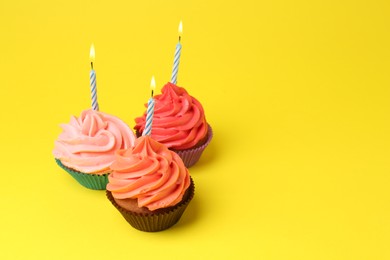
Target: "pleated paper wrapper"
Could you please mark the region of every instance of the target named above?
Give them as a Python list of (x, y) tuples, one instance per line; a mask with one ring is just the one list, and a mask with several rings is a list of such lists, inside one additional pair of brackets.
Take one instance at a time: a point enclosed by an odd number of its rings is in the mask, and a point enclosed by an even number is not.
[(108, 182), (108, 177), (109, 173), (103, 174), (102, 175), (96, 174), (91, 174), (79, 172), (69, 168), (62, 164), (60, 160), (59, 159), (55, 159), (57, 164), (63, 169), (67, 172), (78, 182), (83, 186), (89, 189), (96, 190), (105, 190)]
[(164, 230), (169, 228), (178, 222), (194, 195), (195, 188), (192, 178), (191, 183), (189, 187), (189, 193), (187, 197), (176, 205), (165, 209), (161, 212), (157, 213), (138, 213), (127, 210), (118, 205), (115, 201), (113, 197), (111, 192), (107, 190), (106, 193), (107, 197), (116, 208), (122, 215), (129, 224), (136, 229), (143, 231), (150, 232), (155, 232)]

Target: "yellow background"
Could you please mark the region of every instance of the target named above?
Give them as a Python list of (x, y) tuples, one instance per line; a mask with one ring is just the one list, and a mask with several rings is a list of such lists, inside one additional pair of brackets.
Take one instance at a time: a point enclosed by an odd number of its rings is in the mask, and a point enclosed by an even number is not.
[[(390, 179), (389, 175), (390, 139), (390, 39), (389, 2), (368, 0), (222, 1), (199, 0), (195, 1), (18, 1), (0, 0), (0, 132), (2, 180), (0, 191), (0, 259), (178, 259), (390, 259)], [(69, 122), (70, 115), (79, 115), (82, 110), (90, 107), (89, 72), (89, 46), (95, 43), (98, 95), (101, 111), (117, 115), (133, 128), (135, 117), (142, 113), (150, 93), (149, 84), (151, 76), (155, 75), (159, 90), (170, 78), (178, 24), (183, 19), (182, 54), (178, 82), (202, 102), (208, 119), (214, 130), (214, 138), (197, 165), (189, 170), (196, 183), (196, 196), (178, 224), (168, 230), (157, 233), (145, 233), (133, 229), (107, 200), (104, 191), (91, 191), (81, 186), (55, 164), (52, 154), (53, 145), (61, 130), (58, 124)]]

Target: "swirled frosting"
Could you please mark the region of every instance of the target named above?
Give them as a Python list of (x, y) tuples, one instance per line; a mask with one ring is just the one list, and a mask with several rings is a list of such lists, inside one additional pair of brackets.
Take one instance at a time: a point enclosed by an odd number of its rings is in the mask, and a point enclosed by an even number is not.
[[(206, 121), (203, 108), (199, 101), (193, 97), (189, 95), (185, 89), (168, 82), (162, 89), (162, 95), (155, 95), (155, 107), (151, 137), (157, 141), (165, 145), (169, 148), (178, 150), (182, 150), (194, 147), (201, 140), (206, 136), (208, 127)], [(136, 124), (134, 128), (140, 133), (144, 132), (146, 117), (146, 111), (143, 116), (135, 119)]]
[(116, 159), (111, 166), (112, 171), (108, 178), (107, 190), (111, 191), (112, 194), (115, 199), (137, 199), (138, 207), (145, 207), (152, 211), (158, 209), (173, 206), (180, 202), (185, 192), (190, 184), (189, 172), (178, 155), (170, 150), (162, 144), (154, 140), (149, 136), (142, 136), (135, 141), (135, 146), (130, 149), (117, 151), (116, 155)]
[(61, 124), (63, 131), (55, 142), (55, 146), (53, 151), (54, 157), (58, 159), (66, 166), (72, 169), (85, 173), (98, 173), (102, 174), (110, 171), (109, 167), (115, 159), (115, 152), (120, 149), (127, 149), (134, 145), (135, 138), (134, 134), (128, 126), (123, 121), (118, 118), (108, 114), (89, 109), (82, 112), (79, 118), (72, 116), (69, 124)]

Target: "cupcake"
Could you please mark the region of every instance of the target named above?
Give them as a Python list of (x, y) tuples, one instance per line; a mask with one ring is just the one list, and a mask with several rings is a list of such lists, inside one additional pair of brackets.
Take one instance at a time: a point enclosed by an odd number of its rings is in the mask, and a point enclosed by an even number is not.
[(120, 149), (128, 149), (134, 145), (135, 137), (132, 131), (123, 121), (116, 117), (105, 113), (89, 109), (82, 112), (79, 118), (72, 116), (69, 124), (61, 124), (63, 131), (55, 142), (53, 154), (58, 165), (66, 171), (82, 185), (90, 189), (101, 190), (105, 189), (108, 181), (107, 177), (110, 172), (110, 166), (115, 158), (115, 152)]
[(135, 141), (135, 146), (129, 149), (117, 151), (115, 160), (111, 166), (112, 171), (108, 178), (107, 190), (106, 193), (108, 198), (131, 226), (141, 231), (154, 232), (167, 229), (177, 223), (189, 203), (193, 197), (194, 193), (194, 185), (187, 169), (178, 155), (170, 150), (164, 145), (154, 140), (149, 136), (142, 136)]
[[(167, 83), (162, 89), (162, 95), (155, 95), (155, 103), (153, 123), (153, 129), (151, 135), (153, 139), (165, 145), (171, 150), (177, 153), (182, 159), (186, 167), (191, 167), (198, 161), (202, 153), (211, 140), (213, 135), (211, 127), (206, 120), (203, 108), (199, 101), (193, 97), (189, 95), (185, 89), (172, 83)], [(135, 119), (136, 124), (134, 128), (136, 131), (137, 136), (141, 136), (145, 128), (146, 111), (143, 116)]]

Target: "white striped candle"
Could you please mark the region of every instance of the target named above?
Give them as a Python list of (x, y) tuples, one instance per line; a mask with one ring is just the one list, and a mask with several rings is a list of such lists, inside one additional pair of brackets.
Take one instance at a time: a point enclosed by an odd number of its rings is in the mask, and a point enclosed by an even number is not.
[(91, 69), (90, 74), (90, 85), (91, 95), (92, 109), (98, 111), (99, 111), (99, 105), (97, 101), (97, 96), (96, 77), (96, 73), (94, 69), (93, 68), (93, 63), (95, 59), (95, 51), (94, 46), (92, 43), (90, 50)]
[(143, 132), (143, 135), (148, 135), (150, 136), (152, 131), (152, 127), (154, 111), (155, 101), (153, 97), (153, 93), (156, 85), (154, 77), (154, 75), (151, 80), (151, 85), (150, 85), (152, 92), (151, 97), (148, 102), (147, 112), (145, 124), (145, 128)]
[(182, 26), (182, 21), (180, 21), (179, 27), (178, 32), (179, 30), (179, 41), (176, 46), (174, 58), (173, 68), (172, 73), (171, 79), (171, 83), (176, 84), (177, 84), (177, 80), (179, 65), (180, 61), (181, 51), (182, 46), (180, 40), (181, 42)]

